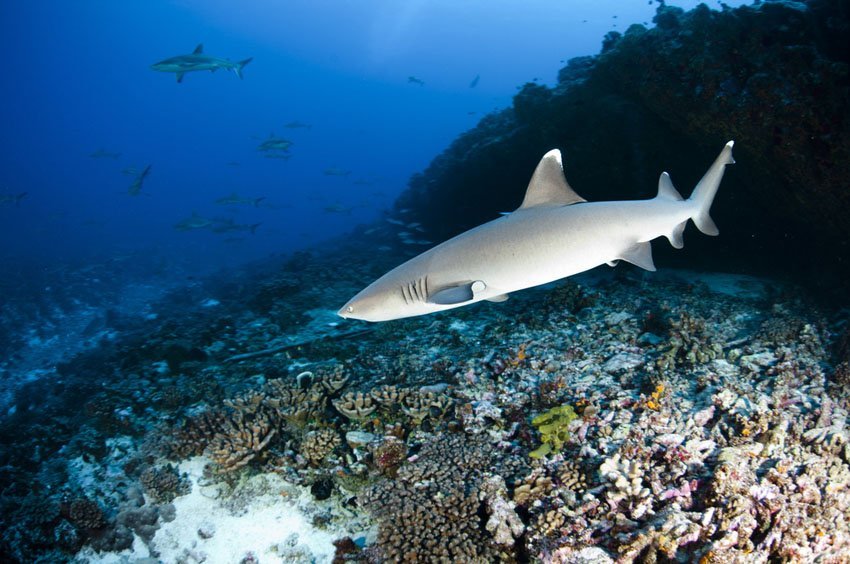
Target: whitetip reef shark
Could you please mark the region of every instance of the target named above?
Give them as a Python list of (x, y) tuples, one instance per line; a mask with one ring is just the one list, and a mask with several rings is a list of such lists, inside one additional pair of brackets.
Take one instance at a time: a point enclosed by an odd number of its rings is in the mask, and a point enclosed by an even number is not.
[(238, 62), (234, 62), (227, 59), (205, 55), (203, 51), (203, 44), (198, 44), (191, 54), (180, 55), (166, 59), (151, 65), (152, 70), (175, 73), (177, 82), (181, 83), (186, 72), (207, 71), (214, 72), (219, 69), (232, 70), (241, 80), (243, 77), (242, 70), (254, 58), (249, 58)]
[(650, 241), (664, 235), (676, 249), (683, 247), (683, 232), (688, 220), (692, 220), (702, 233), (713, 236), (720, 234), (709, 211), (727, 165), (734, 163), (732, 152), (734, 141), (729, 141), (686, 200), (680, 195), (666, 172), (660, 175), (657, 197), (648, 200), (588, 202), (576, 193), (565, 180), (560, 150), (554, 149), (545, 154), (535, 170), (521, 206), (514, 212), (474, 228), (440, 244), (393, 269), (362, 290), (337, 312), (341, 317), (376, 322), (422, 315), (464, 306), (484, 300), (499, 302), (506, 300), (509, 293), (555, 281), (607, 263), (612, 266), (620, 259), (655, 272)]

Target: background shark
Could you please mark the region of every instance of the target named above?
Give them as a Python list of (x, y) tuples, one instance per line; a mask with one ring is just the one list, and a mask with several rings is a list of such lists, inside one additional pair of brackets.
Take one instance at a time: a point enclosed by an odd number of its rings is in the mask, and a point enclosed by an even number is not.
[(569, 186), (564, 178), (560, 150), (549, 151), (539, 163), (531, 179), (522, 206), (512, 213), (461, 234), (396, 267), (356, 295), (338, 312), (340, 316), (368, 321), (383, 321), (421, 315), (468, 305), (483, 300), (503, 302), (511, 292), (551, 282), (607, 263), (612, 266), (620, 259), (654, 272), (650, 240), (665, 235), (675, 248), (683, 248), (683, 231), (690, 218), (704, 234), (717, 235), (719, 231), (708, 214), (726, 165), (734, 162), (730, 140), (697, 185), (689, 199), (684, 200), (675, 188), (666, 172), (660, 175), (657, 197), (649, 200), (588, 203)]
[(166, 59), (151, 65), (151, 69), (162, 72), (171, 72), (176, 74), (176, 79), (178, 83), (182, 82), (185, 73), (199, 71), (209, 71), (214, 72), (219, 69), (232, 70), (241, 80), (243, 77), (242, 70), (246, 65), (252, 61), (252, 57), (238, 62), (233, 62), (227, 59), (210, 56), (203, 54), (203, 44), (199, 44), (191, 54), (180, 55)]

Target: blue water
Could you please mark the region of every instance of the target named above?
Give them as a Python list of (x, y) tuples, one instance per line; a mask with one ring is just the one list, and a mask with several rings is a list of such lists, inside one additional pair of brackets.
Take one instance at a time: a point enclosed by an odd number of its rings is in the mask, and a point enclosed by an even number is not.
[[(0, 130), (0, 194), (28, 193), (19, 205), (0, 206), (0, 256), (7, 265), (23, 257), (48, 264), (138, 251), (192, 264), (202, 270), (302, 248), (379, 217), (405, 187), (410, 175), (424, 169), (435, 155), (489, 111), (508, 106), (518, 86), (532, 80), (553, 85), (558, 69), (571, 57), (597, 53), (605, 32), (652, 20), (653, 2), (540, 1), (529, 3), (498, 1), (261, 1), (238, 3), (219, 1), (68, 1), (5, 2), (0, 7), (0, 43), (5, 60), (0, 88), (3, 126)], [(172, 74), (151, 71), (150, 64), (175, 55), (190, 53), (199, 42), (210, 55), (237, 60), (253, 57), (241, 80), (227, 71), (189, 73), (180, 85)], [(248, 232), (176, 231), (172, 225), (195, 212), (207, 218), (261, 225), (253, 236)], [(256, 146), (272, 132), (293, 142), (290, 160), (266, 159)], [(134, 178), (121, 170), (152, 165), (141, 196), (126, 193)], [(215, 205), (214, 200), (234, 192), (245, 198), (265, 198), (260, 207)], [(329, 176), (322, 172), (330, 167), (352, 171), (348, 176)], [(289, 130), (283, 125), (297, 120), (312, 127)], [(101, 149), (120, 157), (93, 158), (89, 155)], [(696, 2), (676, 2), (687, 9)], [(425, 84), (409, 82), (411, 75)]]

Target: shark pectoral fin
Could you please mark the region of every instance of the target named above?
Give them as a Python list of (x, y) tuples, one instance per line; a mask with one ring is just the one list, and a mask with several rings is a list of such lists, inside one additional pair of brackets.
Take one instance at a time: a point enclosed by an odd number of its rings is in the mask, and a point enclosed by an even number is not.
[(180, 83), (184, 80), (183, 79), (185, 73), (181, 72), (177, 72), (176, 75), (176, 80), (179, 84)]
[(656, 269), (653, 262), (651, 251), (651, 244), (648, 242), (640, 242), (642, 243), (637, 243), (623, 252), (620, 258), (624, 260), (649, 271), (655, 271)]
[(476, 281), (448, 287), (440, 290), (431, 295), (427, 301), (430, 303), (438, 305), (451, 305), (458, 304), (472, 300), (477, 292), (483, 291), (486, 287), (483, 281)]
[(193, 52), (193, 54), (202, 54), (203, 52), (203, 45), (202, 43), (197, 45)]
[(670, 243), (674, 248), (679, 249), (683, 248), (684, 244), (683, 239), (683, 233), (687, 223), (687, 220), (675, 226), (667, 237)]

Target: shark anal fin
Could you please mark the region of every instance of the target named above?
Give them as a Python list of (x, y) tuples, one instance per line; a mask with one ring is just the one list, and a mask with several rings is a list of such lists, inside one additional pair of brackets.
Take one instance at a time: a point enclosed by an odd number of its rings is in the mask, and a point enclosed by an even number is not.
[(451, 305), (463, 303), (474, 299), (475, 293), (484, 290), (486, 286), (483, 281), (478, 280), (476, 281), (447, 287), (436, 292), (429, 297), (428, 303), (439, 305)]
[(186, 73), (182, 72), (177, 72), (176, 75), (176, 80), (179, 84), (180, 83), (183, 81), (184, 74)]
[(649, 271), (656, 271), (651, 252), (651, 244), (648, 242), (640, 242), (625, 250), (619, 258)]
[(199, 43), (196, 47), (193, 52), (193, 54), (202, 54), (203, 52), (203, 44), (201, 43)]
[(619, 259), (614, 259), (616, 260), (607, 261), (607, 263), (606, 264), (611, 267), (616, 267), (619, 262)]

